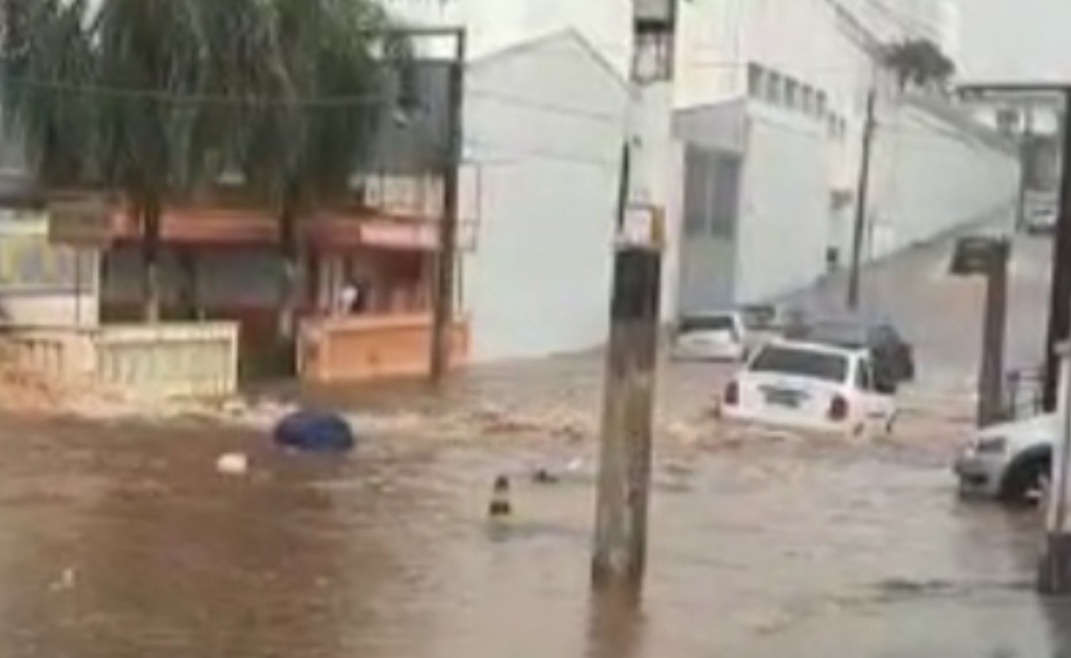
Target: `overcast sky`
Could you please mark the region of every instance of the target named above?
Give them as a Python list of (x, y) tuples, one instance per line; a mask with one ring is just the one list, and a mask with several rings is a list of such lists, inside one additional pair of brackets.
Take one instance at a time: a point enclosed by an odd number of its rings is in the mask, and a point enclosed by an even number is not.
[(1071, 83), (1071, 0), (958, 0), (960, 24), (960, 78), (965, 81), (982, 82), (1031, 82), (1038, 81)]

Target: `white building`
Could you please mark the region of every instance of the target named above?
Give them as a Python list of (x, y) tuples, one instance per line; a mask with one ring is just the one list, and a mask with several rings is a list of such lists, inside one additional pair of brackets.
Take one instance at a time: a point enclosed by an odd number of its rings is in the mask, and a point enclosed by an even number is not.
[(769, 299), (811, 284), (826, 272), (828, 261), (845, 262), (849, 253), (868, 92), (876, 89), (879, 129), (875, 140), (864, 257), (879, 257), (995, 210), (1014, 196), (1015, 166), (1013, 155), (987, 142), (975, 127), (942, 103), (899, 93), (892, 76), (879, 67), (881, 46), (910, 38), (926, 38), (955, 46), (954, 10), (936, 0), (696, 0), (682, 4), (676, 94), (678, 136), (686, 143), (680, 305), (684, 312)]
[[(609, 301), (622, 148), (626, 132), (627, 81), (632, 60), (633, 0), (382, 0), (398, 19), (414, 24), (467, 27), (467, 64), (464, 109), (465, 151), (462, 220), (475, 223), (474, 249), (464, 256), (460, 274), (461, 307), (471, 320), (472, 356), (475, 361), (539, 356), (586, 349), (602, 344), (608, 335)], [(641, 134), (633, 167), (639, 201), (675, 208), (676, 189), (670, 184), (675, 152), (671, 147), (669, 86), (649, 88), (642, 108), (631, 119)], [(675, 251), (669, 250), (664, 315), (669, 318), (675, 313)]]

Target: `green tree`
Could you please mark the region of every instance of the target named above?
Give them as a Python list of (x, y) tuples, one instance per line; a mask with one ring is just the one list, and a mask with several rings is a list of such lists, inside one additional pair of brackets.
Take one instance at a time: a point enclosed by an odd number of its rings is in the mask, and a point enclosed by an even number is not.
[[(299, 224), (325, 206), (346, 204), (353, 197), (352, 176), (368, 150), (385, 107), (391, 104), (392, 71), (403, 69), (409, 60), (409, 43), (397, 32), (391, 32), (388, 16), (377, 4), (367, 0), (277, 0), (276, 55), (280, 75), (271, 81), (272, 93), (293, 101), (262, 107), (250, 117), (247, 145), (241, 160), (247, 180), (273, 206), (278, 222), (281, 271), (279, 331), (284, 347), (290, 354), (297, 310), (302, 298), (298, 284), (302, 263)], [(322, 101), (301, 102), (312, 97)]]
[(938, 46), (928, 39), (909, 39), (889, 46), (886, 50), (884, 61), (897, 75), (901, 89), (906, 88), (909, 84), (921, 87), (945, 86), (955, 73), (955, 64), (942, 52)]
[(321, 203), (346, 195), (353, 170), (372, 135), (386, 82), (383, 61), (405, 59), (409, 51), (404, 39), (382, 36), (389, 19), (372, 0), (2, 0), (3, 5), (4, 116), (23, 141), (39, 183), (46, 186), (95, 186), (120, 193), (142, 230), (145, 317), (152, 322), (160, 317), (159, 254), (160, 222), (165, 206), (227, 173), (242, 173), (250, 190), (278, 215), (287, 282), (283, 315), (292, 329), (297, 253), (297, 222)]

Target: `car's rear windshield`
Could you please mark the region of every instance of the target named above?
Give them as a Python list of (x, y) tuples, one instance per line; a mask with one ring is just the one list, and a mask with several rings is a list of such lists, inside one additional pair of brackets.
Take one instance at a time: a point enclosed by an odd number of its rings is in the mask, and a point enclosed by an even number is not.
[(680, 329), (681, 333), (695, 331), (723, 331), (735, 333), (736, 327), (732, 316), (728, 315), (713, 315), (709, 316), (695, 316), (683, 318), (680, 324)]
[(813, 378), (833, 382), (844, 382), (847, 376), (848, 359), (841, 355), (805, 349), (779, 346), (768, 346), (759, 353), (750, 366), (750, 370), (758, 372), (772, 372)]

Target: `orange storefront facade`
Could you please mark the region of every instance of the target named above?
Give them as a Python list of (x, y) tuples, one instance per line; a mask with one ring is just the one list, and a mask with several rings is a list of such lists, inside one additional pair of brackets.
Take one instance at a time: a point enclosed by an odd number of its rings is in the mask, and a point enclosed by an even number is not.
[[(301, 254), (299, 324), (292, 358), (301, 379), (318, 382), (337, 382), (420, 375), (427, 367), (430, 342), (430, 293), (438, 243), (438, 220), (382, 213), (324, 213), (302, 219), (298, 226)], [(169, 208), (162, 217), (160, 258), (163, 318), (239, 321), (241, 371), (248, 377), (278, 375), (271, 365), (278, 360), (279, 339), (278, 316), (282, 290), (277, 221), (265, 213), (246, 209), (202, 208)], [(102, 322), (130, 320), (138, 316), (141, 300), (141, 231), (129, 214), (115, 210), (108, 219), (110, 238), (102, 259), (100, 310)], [(344, 312), (338, 303), (342, 286), (358, 278), (366, 288), (367, 304), (359, 313)], [(451, 365), (465, 363), (468, 351), (468, 326), (464, 316), (456, 318), (451, 344)], [(462, 247), (471, 241), (468, 231), (462, 230)]]

